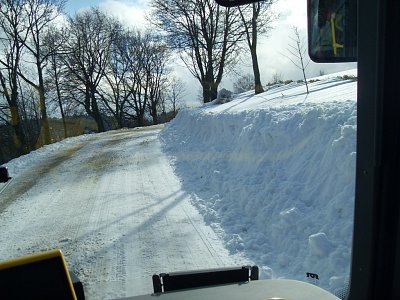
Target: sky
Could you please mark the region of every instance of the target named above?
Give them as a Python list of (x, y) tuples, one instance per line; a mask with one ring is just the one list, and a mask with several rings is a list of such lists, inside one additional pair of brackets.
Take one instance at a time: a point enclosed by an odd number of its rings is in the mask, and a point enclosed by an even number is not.
[[(268, 35), (261, 38), (258, 47), (258, 56), (261, 73), (261, 78), (263, 85), (271, 81), (274, 74), (279, 74), (282, 80), (295, 80), (302, 79), (302, 72), (287, 58), (291, 56), (288, 51), (289, 45), (293, 45), (293, 26), (298, 27), (302, 36), (307, 41), (307, 0), (278, 0), (274, 7), (275, 11), (279, 17), (273, 25), (274, 28), (270, 31)], [(146, 27), (145, 15), (149, 12), (149, 0), (84, 0), (86, 1), (69, 0), (66, 5), (65, 9), (66, 13), (72, 15), (78, 11), (93, 6), (97, 6), (102, 10), (111, 14), (129, 26), (138, 27)], [(188, 71), (182, 62), (177, 60), (174, 65), (174, 71), (177, 77), (186, 82), (186, 91), (185, 96), (187, 101), (197, 100), (201, 92), (200, 84)], [(353, 69), (357, 67), (356, 63), (316, 64), (311, 61), (306, 70), (306, 74), (308, 78), (318, 76), (322, 73), (327, 74), (349, 69)], [(225, 77), (220, 86), (222, 88), (233, 90), (233, 83), (240, 74), (252, 74), (251, 65), (251, 59), (248, 57), (242, 60), (238, 65), (236, 69)]]

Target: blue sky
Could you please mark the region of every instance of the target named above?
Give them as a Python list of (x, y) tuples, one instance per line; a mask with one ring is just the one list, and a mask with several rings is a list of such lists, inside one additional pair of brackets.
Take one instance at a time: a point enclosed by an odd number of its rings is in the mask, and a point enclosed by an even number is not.
[[(260, 39), (258, 47), (258, 55), (261, 72), (262, 83), (265, 84), (272, 80), (273, 75), (277, 73), (281, 75), (284, 80), (290, 79), (297, 80), (302, 78), (302, 74), (300, 69), (296, 68), (288, 58), (288, 50), (289, 44), (293, 44), (291, 38), (293, 35), (293, 26), (298, 27), (302, 35), (306, 41), (307, 11), (307, 0), (278, 0), (274, 8), (279, 15), (278, 19), (274, 24), (274, 28), (267, 36)], [(65, 9), (66, 13), (72, 15), (77, 11), (94, 6), (99, 6), (100, 9), (116, 17), (124, 23), (131, 27), (142, 27), (146, 26), (145, 14), (148, 12), (148, 0), (69, 0), (66, 5)], [(347, 69), (356, 68), (356, 63), (336, 64), (316, 64), (311, 62), (307, 69), (307, 77), (311, 78), (319, 75), (321, 70), (326, 74)], [(188, 97), (195, 98), (199, 94), (200, 88), (199, 84), (186, 69), (181, 62), (177, 61), (175, 65), (176, 75), (186, 82), (187, 90), (195, 92), (188, 93)], [(251, 73), (251, 62), (250, 58), (244, 58), (236, 73), (244, 74)], [(221, 88), (232, 89), (232, 81), (234, 81), (237, 75), (233, 74), (228, 76), (221, 84)]]
[(70, 15), (74, 14), (80, 10), (89, 8), (94, 6), (98, 6), (102, 10), (116, 17), (126, 24), (130, 27), (138, 27), (145, 26), (146, 22), (144, 17), (148, 9), (147, 4), (149, 0), (80, 0), (69, 0), (65, 7), (65, 12)]
[(103, 1), (95, 0), (80, 0), (82, 1), (76, 0), (69, 0), (66, 5), (65, 8), (67, 13), (69, 14), (73, 14), (78, 10), (84, 7), (96, 6), (97, 5)]

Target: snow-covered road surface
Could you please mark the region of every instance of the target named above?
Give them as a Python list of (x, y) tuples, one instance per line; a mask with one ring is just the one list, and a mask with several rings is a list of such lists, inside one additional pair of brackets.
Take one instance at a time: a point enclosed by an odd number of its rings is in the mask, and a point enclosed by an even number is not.
[(19, 174), (0, 195), (0, 260), (60, 247), (64, 253), (70, 270), (74, 271), (84, 284), (87, 299), (108, 299), (150, 293), (152, 289), (151, 276), (155, 273), (246, 264), (244, 258), (231, 256), (211, 229), (205, 225), (202, 218), (190, 202), (190, 196), (182, 190), (180, 181), (174, 174), (168, 159), (161, 151), (158, 136), (161, 127), (148, 128), (108, 132), (91, 136), (66, 145), (42, 159), (32, 167)]

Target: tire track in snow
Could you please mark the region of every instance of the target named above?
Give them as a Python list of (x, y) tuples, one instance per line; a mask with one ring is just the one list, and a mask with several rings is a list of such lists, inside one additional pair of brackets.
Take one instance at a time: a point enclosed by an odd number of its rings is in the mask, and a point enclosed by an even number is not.
[[(13, 238), (8, 240), (0, 231), (0, 259), (5, 255), (17, 256), (51, 248), (61, 248), (65, 255), (69, 268), (75, 271), (84, 284), (87, 299), (110, 299), (152, 292), (151, 276), (155, 273), (233, 265), (234, 260), (228, 257), (228, 251), (218, 244), (223, 245), (209, 229), (203, 229), (204, 222), (190, 202), (190, 196), (182, 191), (178, 180), (173, 173), (168, 160), (161, 152), (157, 134), (153, 128), (153, 132), (134, 130), (98, 134), (68, 157), (60, 161), (43, 173), (30, 188), (8, 207), (0, 219), (0, 228)], [(18, 223), (6, 222), (17, 216), (21, 219)], [(35, 220), (34, 224), (27, 220)], [(18, 225), (14, 229), (11, 224)]]
[(198, 225), (196, 225), (188, 213), (184, 206), (182, 206), (182, 209), (193, 227), (196, 232), (201, 239), (204, 245), (207, 249), (210, 254), (215, 260), (216, 266), (223, 266), (224, 264), (220, 257), (219, 257), (218, 253), (207, 238), (204, 232), (200, 229)]

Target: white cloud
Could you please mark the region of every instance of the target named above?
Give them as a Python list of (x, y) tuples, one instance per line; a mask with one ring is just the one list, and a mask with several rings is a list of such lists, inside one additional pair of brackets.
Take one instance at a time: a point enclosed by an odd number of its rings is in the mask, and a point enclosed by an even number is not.
[(98, 7), (103, 11), (108, 13), (116, 18), (129, 27), (142, 28), (146, 26), (147, 22), (145, 18), (146, 12), (148, 8), (146, 1), (124, 1), (112, 0), (109, 0), (99, 3)]
[(279, 26), (288, 26), (290, 27), (295, 26), (299, 28), (306, 28), (307, 24), (307, 0), (279, 0), (275, 6), (275, 11), (280, 15), (280, 19), (278, 21)]

